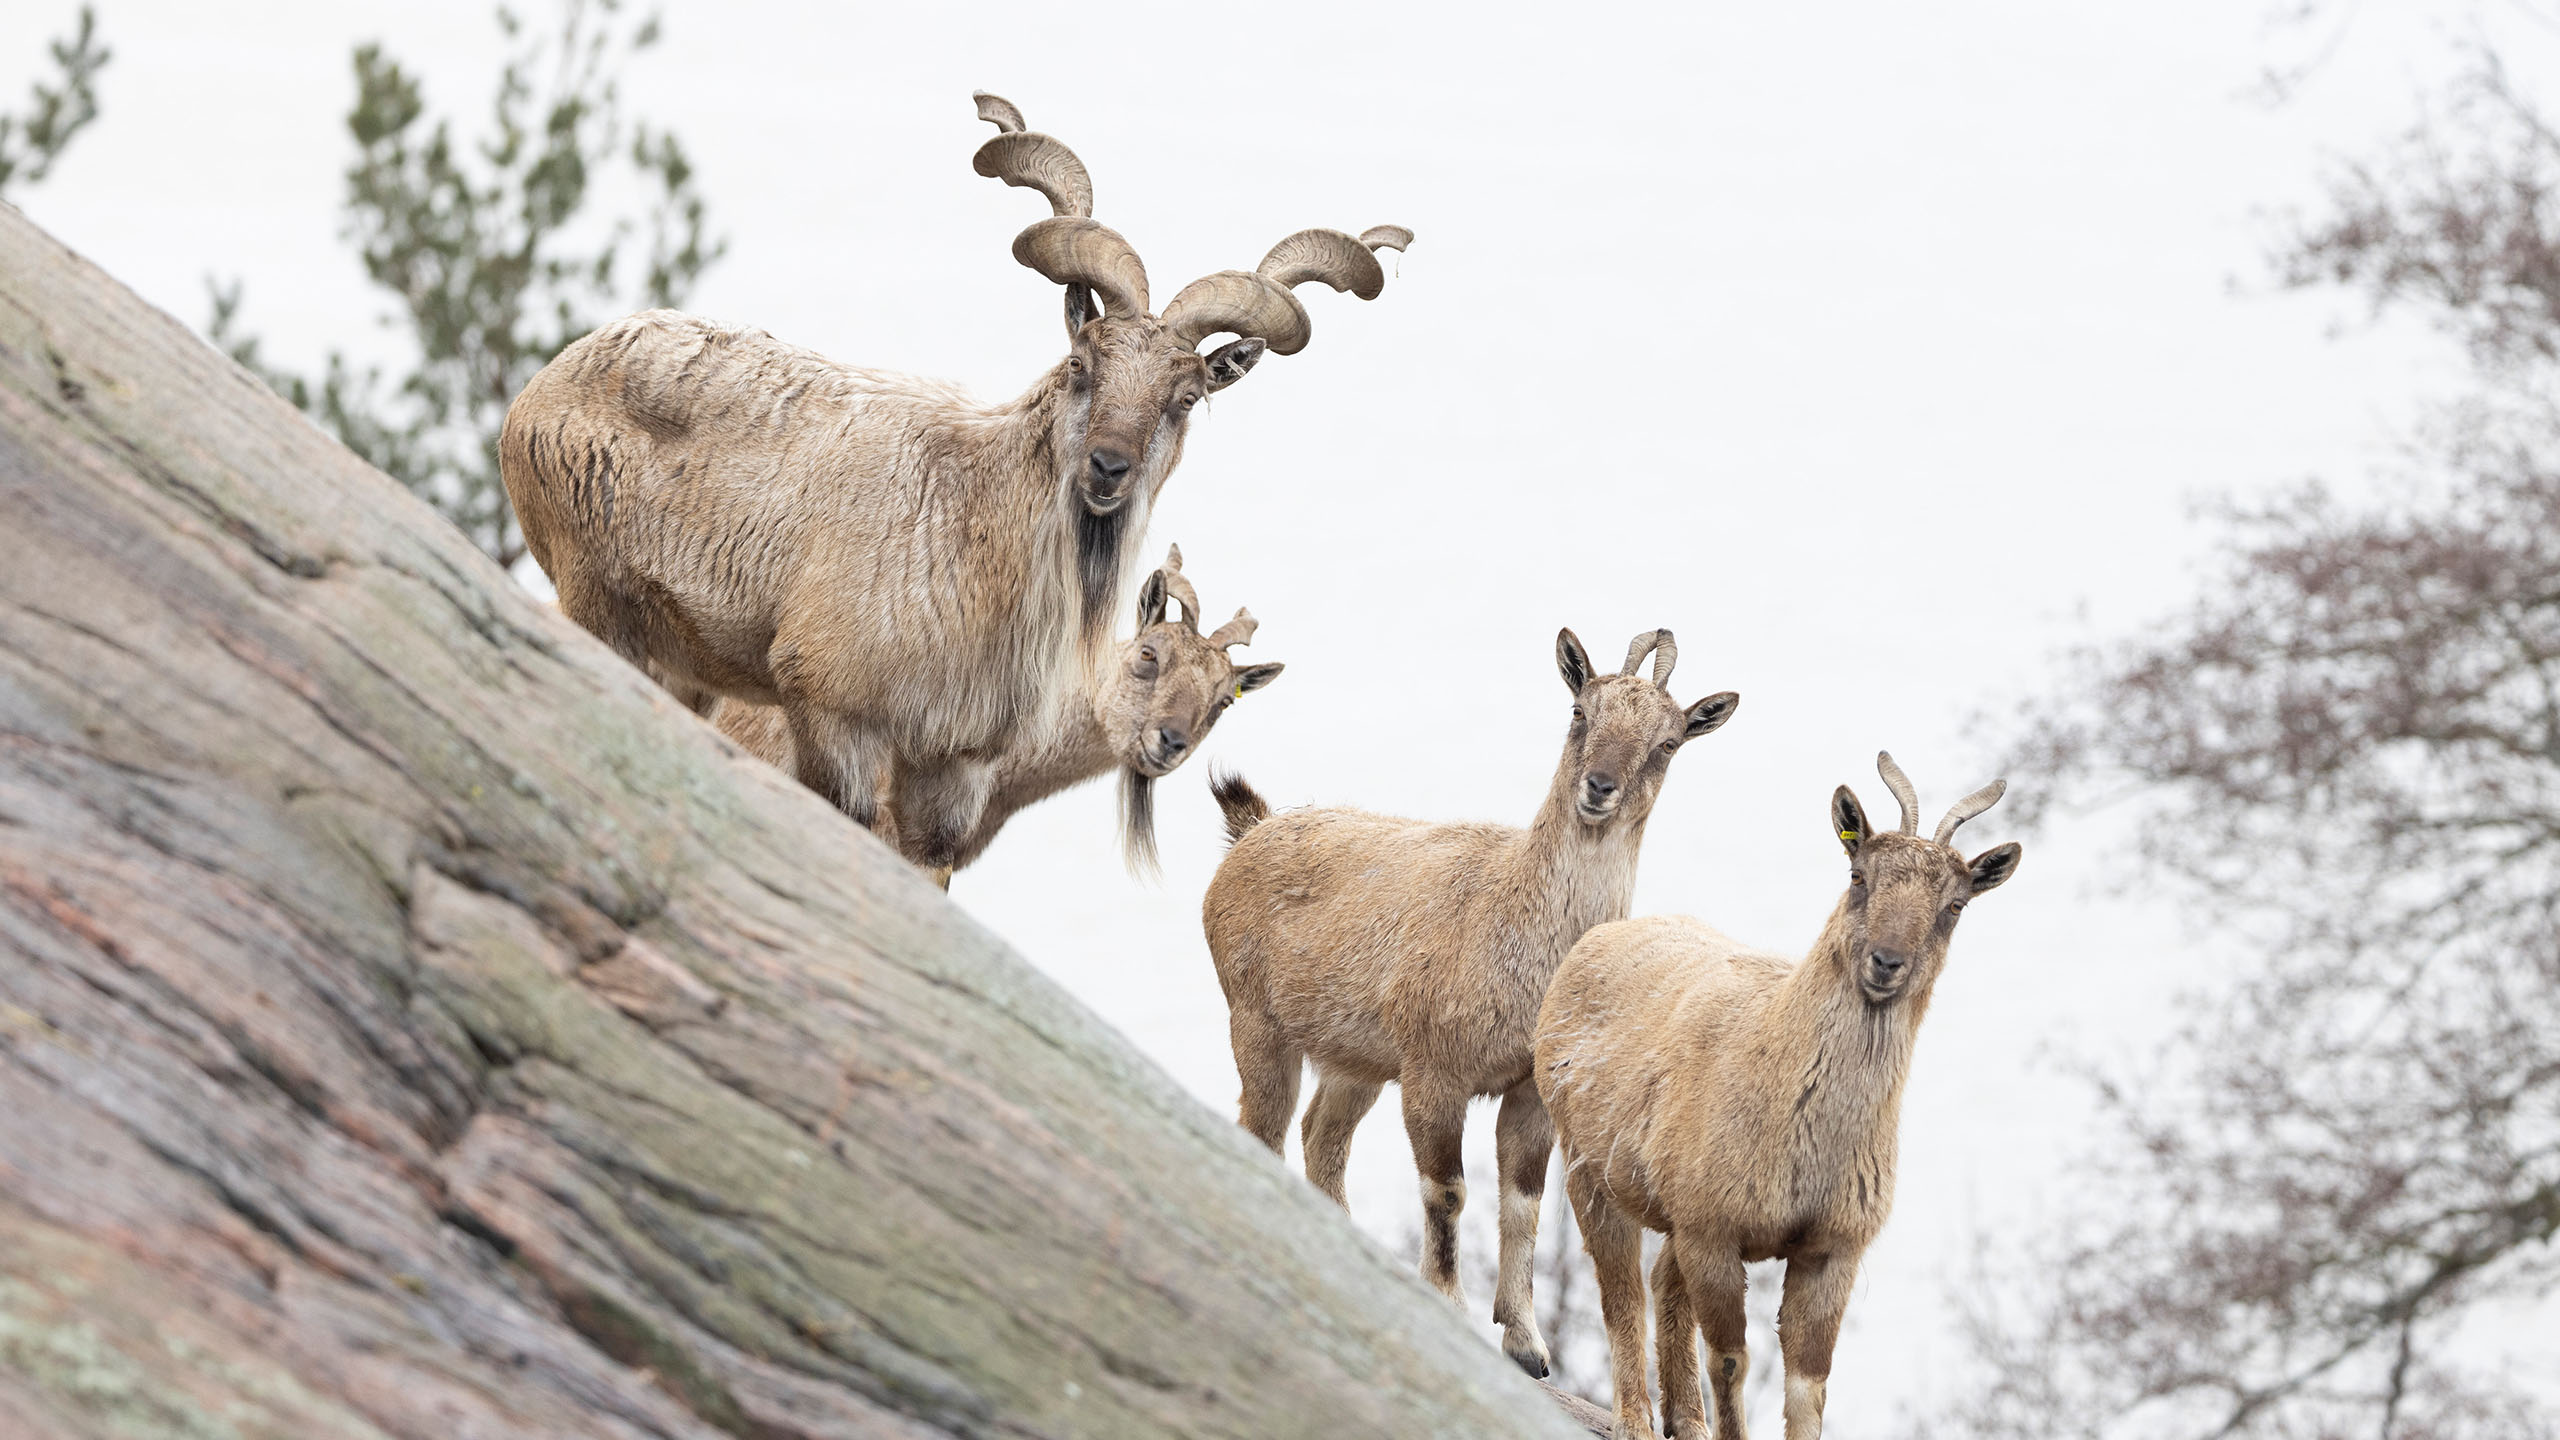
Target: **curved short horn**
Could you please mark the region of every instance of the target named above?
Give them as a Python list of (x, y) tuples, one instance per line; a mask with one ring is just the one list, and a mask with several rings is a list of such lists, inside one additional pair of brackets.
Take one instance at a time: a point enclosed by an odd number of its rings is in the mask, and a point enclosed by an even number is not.
[(1631, 641), (1620, 675), (1629, 676), (1636, 674), (1645, 657), (1656, 649), (1667, 636), (1667, 632), (1658, 629), (1651, 631), (1638, 633)]
[(1071, 149), (1053, 137), (1035, 132), (1008, 131), (986, 141), (973, 156), (973, 169), (981, 176), (1000, 179), (1009, 185), (1036, 189), (1048, 199), (1056, 216), (1091, 216), (1095, 205), (1089, 172)]
[(1900, 832), (1908, 834), (1917, 834), (1918, 808), (1915, 789), (1907, 776), (1887, 752), (1880, 751), (1878, 757), (1878, 772), (1899, 804), (1901, 811)]
[(1143, 265), (1133, 248), (1116, 232), (1084, 216), (1059, 215), (1033, 224), (1018, 235), (1011, 250), (1016, 260), (1059, 285), (1086, 285), (1099, 294), (1108, 313), (1117, 316), (1145, 315), (1149, 308), (1148, 284)]
[(1665, 629), (1657, 631), (1658, 641), (1654, 653), (1651, 677), (1655, 684), (1667, 692), (1667, 684), (1676, 662), (1678, 652), (1671, 631)]
[(1360, 239), (1334, 229), (1314, 228), (1289, 235), (1271, 249), (1257, 268), (1258, 273), (1285, 288), (1312, 280), (1325, 282), (1337, 291), (1348, 291), (1363, 300), (1373, 300), (1381, 293), (1386, 277), (1377, 259)]
[(1194, 346), (1209, 336), (1223, 332), (1264, 340), (1273, 353), (1288, 355), (1303, 349), (1311, 334), (1311, 324), (1302, 305), (1288, 289), (1258, 273), (1230, 270), (1196, 279), (1179, 292), (1163, 313), (1162, 324), (1185, 345)]
[(1995, 779), (1957, 802), (1938, 825), (1934, 838), (1937, 843), (1944, 845), (1950, 842), (1958, 826), (1984, 812), (1999, 800), (2005, 792), (2005, 779)]
[(1408, 250), (1414, 239), (1414, 233), (1406, 227), (1390, 225), (1369, 228), (1359, 236), (1360, 241), (1373, 251), (1383, 248), (1393, 249), (1401, 253)]
[(1212, 645), (1222, 648), (1249, 643), (1258, 628), (1258, 622), (1246, 608), (1240, 607), (1234, 616), (1207, 638)]
[(1181, 570), (1182, 560), (1178, 545), (1170, 546), (1166, 563), (1157, 573), (1162, 577), (1169, 595), (1181, 605), (1185, 622), (1194, 633), (1198, 633), (1202, 612), (1196, 592)]

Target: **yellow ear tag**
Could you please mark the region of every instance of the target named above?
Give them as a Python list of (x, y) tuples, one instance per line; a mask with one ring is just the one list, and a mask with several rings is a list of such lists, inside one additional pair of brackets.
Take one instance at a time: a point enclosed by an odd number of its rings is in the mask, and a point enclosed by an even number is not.
[(1240, 678), (1236, 681), (1232, 699), (1240, 699), (1246, 691), (1246, 685), (1244, 680)]
[(1854, 844), (1859, 840), (1859, 832), (1844, 830), (1839, 832), (1839, 837), (1843, 842)]

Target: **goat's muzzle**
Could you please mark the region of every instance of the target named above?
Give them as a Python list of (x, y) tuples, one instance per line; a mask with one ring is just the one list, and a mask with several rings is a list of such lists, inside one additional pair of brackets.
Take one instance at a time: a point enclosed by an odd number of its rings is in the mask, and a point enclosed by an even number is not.
[(1619, 801), (1620, 787), (1615, 777), (1606, 773), (1594, 771), (1585, 774), (1575, 808), (1579, 818), (1587, 824), (1598, 825), (1613, 817)]
[(1191, 738), (1181, 727), (1170, 724), (1157, 724), (1145, 734), (1141, 748), (1142, 770), (1151, 777), (1160, 777), (1179, 767), (1191, 747)]
[(1134, 464), (1128, 456), (1116, 450), (1098, 447), (1089, 452), (1087, 471), (1078, 489), (1087, 511), (1097, 516), (1110, 516), (1127, 504), (1130, 492), (1129, 480)]
[(1899, 950), (1880, 947), (1871, 949), (1861, 966), (1860, 988), (1870, 1002), (1880, 1004), (1890, 1000), (1900, 993), (1911, 972), (1909, 957)]

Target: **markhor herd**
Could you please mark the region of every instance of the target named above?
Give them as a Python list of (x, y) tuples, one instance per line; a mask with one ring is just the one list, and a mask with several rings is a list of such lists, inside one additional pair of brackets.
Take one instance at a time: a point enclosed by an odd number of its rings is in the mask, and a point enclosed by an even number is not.
[[(1256, 629), (1245, 610), (1211, 630), (1176, 549), (1139, 587), (1134, 636), (1113, 640), (1122, 589), (1197, 402), (1310, 339), (1296, 286), (1314, 281), (1373, 300), (1386, 280), (1374, 251), (1410, 245), (1406, 229), (1304, 230), (1279, 241), (1256, 267), (1195, 279), (1156, 314), (1138, 253), (1092, 216), (1093, 186), (1079, 158), (998, 96), (978, 95), (978, 114), (999, 130), (974, 156), (977, 173), (1040, 192), (1054, 211), (1015, 238), (1014, 258), (1064, 288), (1068, 354), (1015, 400), (987, 407), (938, 382), (845, 366), (756, 332), (659, 309), (601, 328), (563, 351), (513, 402), (500, 443), (501, 470), (530, 548), (568, 613), (757, 756), (787, 769), (945, 885), (1022, 806), (1117, 769), (1131, 863), (1152, 860), (1151, 784), (1195, 753), (1228, 707), (1283, 669), (1230, 658)], [(1398, 1085), (1425, 1209), (1424, 1278), (1463, 1305), (1455, 1262), (1464, 1112), (1473, 1097), (1499, 1096), (1500, 1268), (1493, 1311), (1506, 1353), (1534, 1376), (1549, 1366), (1531, 1304), (1532, 1252), (1551, 1148), (1561, 1139), (1567, 1190), (1599, 1279), (1621, 1437), (1647, 1435), (1641, 1228), (1667, 1236), (1650, 1279), (1665, 1427), (1682, 1440), (1709, 1435), (1696, 1338), (1703, 1330), (1717, 1436), (1743, 1435), (1745, 1262), (1787, 1261), (1781, 1324), (1788, 1440), (1818, 1436), (1831, 1355), (1860, 1258), (1890, 1210), (1900, 1098), (1916, 1034), (1963, 907), (2015, 873), (2016, 843), (1965, 858), (1951, 839), (2003, 793), (1997, 780), (1959, 801), (1927, 838), (1912, 785), (1887, 755), (1877, 759), (1900, 823), (1879, 833), (1845, 785), (1832, 795), (1830, 822), (1850, 861), (1847, 888), (1806, 956), (1751, 951), (1691, 917), (1628, 918), (1642, 832), (1675, 754), (1731, 719), (1740, 698), (1729, 690), (1681, 706), (1668, 689), (1678, 651), (1667, 629), (1637, 635), (1618, 671), (1602, 672), (1569, 629), (1555, 650), (1573, 710), (1546, 799), (1526, 827), (1424, 823), (1340, 807), (1274, 813), (1241, 777), (1211, 777), (1232, 845), (1203, 902), (1206, 939), (1229, 1004), (1244, 1128), (1280, 1153), (1306, 1061), (1318, 1076), (1301, 1128), (1308, 1178), (1339, 1202), (1351, 1135), (1389, 1081)]]

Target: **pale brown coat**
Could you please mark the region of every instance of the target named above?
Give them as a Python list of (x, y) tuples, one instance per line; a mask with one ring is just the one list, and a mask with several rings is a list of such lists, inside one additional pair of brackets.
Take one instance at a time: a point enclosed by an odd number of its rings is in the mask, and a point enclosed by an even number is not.
[[(1643, 829), (1676, 750), (1724, 724), (1739, 703), (1729, 691), (1680, 707), (1665, 688), (1676, 649), (1667, 630), (1639, 634), (1621, 673), (1598, 675), (1570, 630), (1558, 634), (1558, 666), (1575, 702), (1568, 738), (1545, 800), (1531, 825), (1436, 824), (1347, 809), (1300, 810), (1272, 816), (1239, 780), (1219, 785), (1235, 843), (1204, 898), (1204, 929), (1231, 1011), (1231, 1037), (1242, 1084), (1240, 1123), (1278, 1153), (1299, 1091), (1301, 1059), (1313, 1061), (1320, 1077), (1302, 1132), (1308, 1177), (1340, 1202), (1350, 1136), (1387, 1081), (1398, 1081), (1424, 1202), (1423, 1276), (1461, 1304), (1455, 1229), (1465, 1192), (1460, 1152), (1467, 1102), (1479, 1094), (1503, 1097), (1496, 1131), (1502, 1183), (1500, 1276), (1494, 1310), (1507, 1353), (1533, 1375), (1544, 1376), (1549, 1358), (1530, 1306), (1530, 1266), (1552, 1135), (1530, 1079), (1532, 1031), (1549, 976), (1586, 929), (1628, 913)], [(1634, 673), (1648, 651), (1658, 657), (1651, 680)]]
[[(1719, 1440), (1742, 1440), (1745, 1262), (1788, 1261), (1779, 1326), (1787, 1373), (1787, 1440), (1818, 1436), (1832, 1351), (1860, 1259), (1890, 1213), (1899, 1110), (1914, 1040), (1962, 908), (2013, 874), (2021, 847), (2003, 844), (1969, 861), (1947, 844), (1959, 814), (1931, 841), (1916, 834), (1916, 805), (1905, 797), (1903, 831), (1875, 834), (1846, 786), (1835, 792), (1832, 820), (1851, 861), (1851, 883), (1804, 960), (1746, 948), (1690, 916), (1649, 917), (1596, 927), (1582, 939), (1553, 978), (1537, 1028), (1534, 1075), (1564, 1150), (1567, 1188), (1597, 1273), (1610, 1342), (1619, 1440), (1647, 1435), (1640, 1226), (1668, 1236), (1652, 1275), (1663, 1419), (1676, 1440), (1705, 1440), (1708, 1432), (1697, 1359), (1697, 1332), (1704, 1330)], [(1973, 814), (1999, 793), (1995, 784), (1957, 807)], [(1880, 757), (1901, 798), (1908, 783)]]

